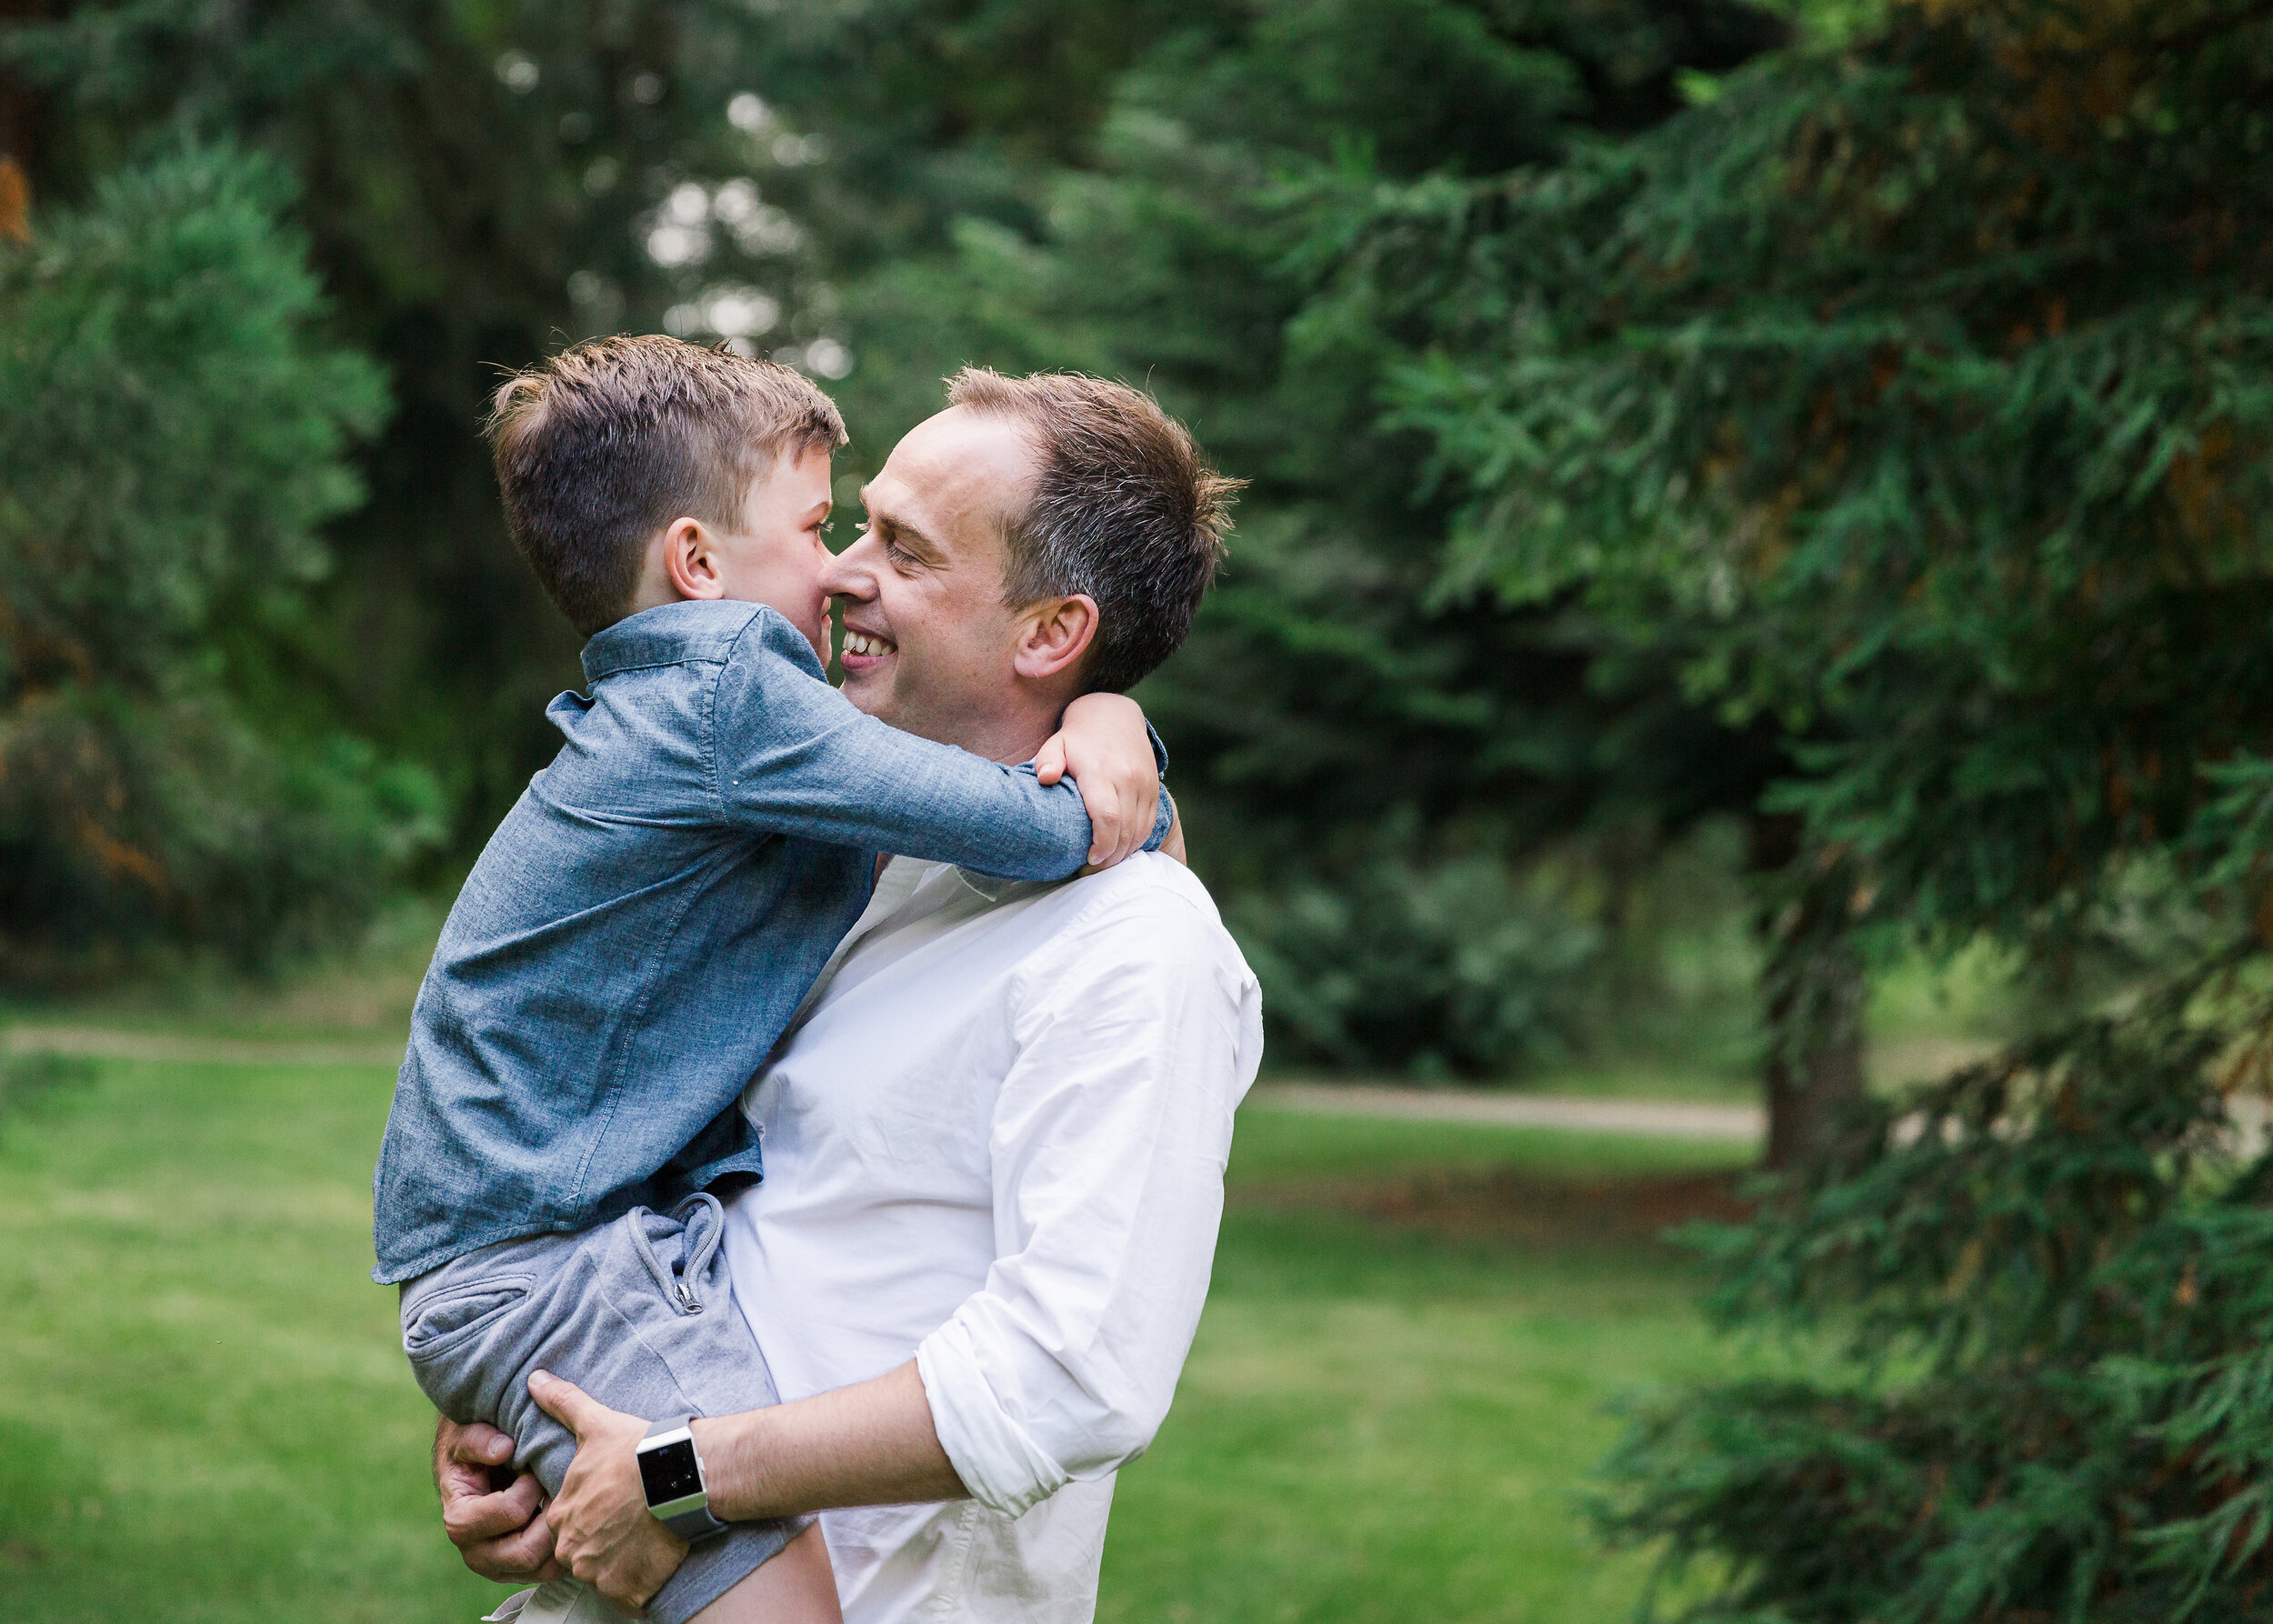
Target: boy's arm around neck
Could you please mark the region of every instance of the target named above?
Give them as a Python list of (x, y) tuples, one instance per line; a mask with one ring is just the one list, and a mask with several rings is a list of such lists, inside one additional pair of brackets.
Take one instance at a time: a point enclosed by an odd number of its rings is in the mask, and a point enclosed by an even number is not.
[[(719, 667), (707, 718), (706, 757), (719, 815), (728, 823), (752, 829), (953, 863), (1003, 879), (1050, 880), (1066, 877), (1086, 863), (1096, 837), (1079, 790), (1068, 780), (1046, 787), (1031, 765), (1009, 767), (900, 731), (861, 713), (824, 680), (804, 637), (776, 615), (758, 615)], [(1167, 833), (1166, 804), (1156, 816), (1154, 845)]]

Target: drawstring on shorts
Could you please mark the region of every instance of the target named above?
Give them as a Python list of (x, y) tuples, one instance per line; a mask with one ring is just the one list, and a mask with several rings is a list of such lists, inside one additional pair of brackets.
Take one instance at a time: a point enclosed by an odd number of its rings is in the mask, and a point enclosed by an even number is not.
[(651, 1210), (641, 1207), (633, 1210), (630, 1233), (641, 1260), (665, 1296), (681, 1314), (699, 1314), (705, 1308), (694, 1283), (701, 1278), (724, 1237), (723, 1206), (714, 1195), (701, 1191), (678, 1204), (667, 1217), (682, 1224), (680, 1264), (677, 1271), (666, 1270), (653, 1248), (644, 1224)]

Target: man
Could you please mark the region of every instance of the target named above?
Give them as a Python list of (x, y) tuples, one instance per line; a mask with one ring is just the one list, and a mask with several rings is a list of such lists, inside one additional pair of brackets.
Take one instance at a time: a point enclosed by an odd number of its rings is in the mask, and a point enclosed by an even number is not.
[[(726, 1241), (737, 1293), (783, 1398), (778, 1408), (693, 1424), (713, 1509), (730, 1520), (821, 1510), (847, 1619), (867, 1624), (913, 1618), (1051, 1622), (1091, 1617), (1114, 1470), (1145, 1448), (1164, 1416), (1206, 1293), (1233, 1113), (1260, 1058), (1259, 1004), (1253, 978), (1188, 872), (1157, 856), (1060, 885), (994, 885), (945, 867), (895, 863), (745, 1106), (764, 1137), (769, 1177), (733, 1202)], [(864, 496), (870, 523), (832, 568), (828, 588), (846, 605), (845, 692), (871, 716), (999, 760), (1026, 760), (1079, 693), (1131, 685), (1179, 644), (1215, 566), (1227, 492), (1180, 430), (1138, 393), (1091, 380), (965, 373), (951, 386), (952, 407), (908, 435)], [(576, 1464), (542, 1520), (531, 1481), (489, 1494), (482, 1469), (511, 1453), (501, 1437), (445, 1428), (436, 1443), (446, 1525), (476, 1570), (509, 1579), (570, 1569), (632, 1605), (666, 1579), (678, 1550), (645, 1513), (631, 1452), (653, 1419), (608, 1412), (564, 1382), (532, 1382), (532, 1394), (578, 1432)]]

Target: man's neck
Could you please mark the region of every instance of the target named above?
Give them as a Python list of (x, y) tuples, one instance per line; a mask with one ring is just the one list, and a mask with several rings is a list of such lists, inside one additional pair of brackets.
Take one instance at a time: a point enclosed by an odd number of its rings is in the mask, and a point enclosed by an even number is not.
[(1014, 766), (1032, 759), (1047, 739), (1058, 730), (1068, 697), (1022, 690), (1006, 697), (1001, 706), (950, 717), (941, 715), (910, 729), (940, 743), (952, 745), (991, 760)]
[(948, 741), (993, 761), (1015, 766), (1031, 760), (1058, 727), (1055, 719), (1034, 725), (1010, 725), (982, 730), (975, 735)]

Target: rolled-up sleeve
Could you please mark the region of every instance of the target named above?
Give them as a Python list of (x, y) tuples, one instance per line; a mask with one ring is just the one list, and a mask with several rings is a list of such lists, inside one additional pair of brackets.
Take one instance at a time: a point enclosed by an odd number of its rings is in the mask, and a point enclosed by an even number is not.
[(1260, 1001), (1252, 977), (1220, 932), (1184, 898), (1155, 891), (1105, 907), (1077, 932), (1072, 949), (1026, 971), (1013, 1003), (1017, 1058), (998, 1095), (990, 1139), (997, 1256), (983, 1287), (918, 1348), (917, 1362), (942, 1445), (974, 1499), (1015, 1518), (1071, 1480), (1099, 1479), (1147, 1449), (1167, 1410), (1205, 1300), (1223, 1204), (1223, 1176), (1236, 1108), (1260, 1059)]

